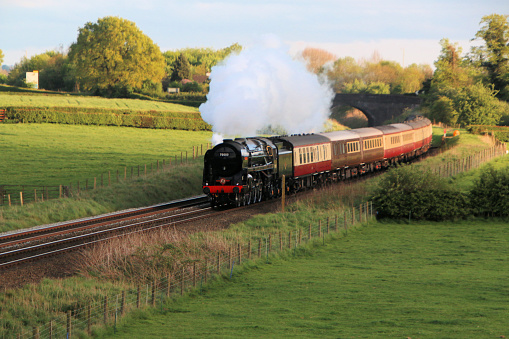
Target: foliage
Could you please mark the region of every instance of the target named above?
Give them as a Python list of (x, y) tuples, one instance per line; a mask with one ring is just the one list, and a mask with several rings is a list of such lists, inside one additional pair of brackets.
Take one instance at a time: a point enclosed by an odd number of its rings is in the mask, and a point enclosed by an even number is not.
[(442, 39), (442, 51), (435, 65), (437, 68), (431, 81), (429, 89), (425, 99), (425, 104), (429, 109), (428, 117), (433, 120), (443, 122), (447, 124), (459, 124), (463, 126), (474, 124), (480, 124), (493, 125), (499, 123), (507, 107), (496, 98), (497, 91), (492, 86), (483, 84), (482, 73), (469, 60), (461, 58), (461, 48), (456, 44), (450, 43), (448, 39)]
[(26, 72), (31, 72), (35, 70), (39, 70), (39, 88), (48, 90), (63, 91), (69, 91), (73, 89), (74, 85), (74, 78), (72, 68), (66, 56), (62, 52), (52, 51), (48, 51), (34, 56), (29, 59), (23, 57), (20, 63), (16, 64), (9, 74), (7, 81), (7, 84), (24, 88), (30, 87), (26, 82)]
[(383, 177), (374, 191), (372, 197), (373, 202), (377, 210), (377, 217), (382, 218), (403, 219), (407, 218), (415, 220), (431, 220), (435, 221), (446, 220), (452, 220), (461, 218), (468, 214), (468, 204), (466, 198), (457, 190), (449, 186), (446, 180), (439, 177), (428, 170), (426, 171), (417, 170), (410, 166), (401, 166), (392, 169)]
[(164, 59), (157, 45), (130, 21), (116, 17), (107, 17), (99, 19), (96, 23), (87, 22), (79, 31), (77, 42), (71, 45), (69, 56), (75, 67), (77, 79), (82, 89), (96, 91), (111, 96), (128, 96), (134, 89), (141, 89), (145, 81), (160, 82), (164, 75)]
[(476, 34), (476, 38), (484, 40), (484, 45), (472, 48), (472, 59), (478, 66), (486, 70), (488, 74), (489, 82), (493, 84), (499, 98), (509, 101), (509, 28), (508, 15), (491, 14), (483, 17), (480, 23), (482, 27)]
[[(423, 82), (427, 79), (431, 78), (432, 72), (431, 68), (427, 65), (419, 65), (413, 64), (404, 68), (395, 62), (382, 60), (375, 54), (370, 61), (357, 62), (352, 57), (338, 58), (327, 71), (327, 75), (332, 84), (335, 91), (339, 92), (360, 93), (368, 88), (374, 88), (367, 93), (387, 94), (393, 94), (414, 93), (421, 89)], [(358, 89), (359, 85), (363, 85), (361, 89)]]
[(173, 71), (170, 80), (173, 81), (181, 81), (184, 79), (190, 79), (191, 77), (191, 70), (190, 68), (191, 66), (186, 56), (182, 53), (180, 53), (175, 62), (173, 67)]
[(14, 122), (31, 123), (52, 123), (82, 125), (117, 126), (145, 128), (173, 129), (186, 130), (203, 131), (211, 129), (210, 125), (204, 122), (199, 113), (152, 111), (137, 111), (123, 110), (97, 109), (73, 107), (45, 108), (32, 108), (11, 106), (6, 108), (6, 116)]
[(0, 48), (0, 67), (3, 63), (4, 57), (5, 57), (3, 52)]
[(474, 181), (474, 186), (470, 193), (470, 198), (473, 203), (472, 208), (477, 215), (504, 216), (509, 216), (509, 172), (505, 169), (495, 169), (490, 163), (482, 171), (479, 179)]
[(335, 60), (336, 59), (335, 55), (331, 54), (331, 53), (321, 49), (308, 47), (303, 50), (301, 54), (303, 59), (306, 61), (306, 66), (309, 71), (318, 74), (324, 72), (324, 65)]
[(344, 88), (343, 93), (359, 93), (380, 94), (390, 94), (390, 86), (383, 82), (372, 82), (368, 84), (361, 80), (355, 79), (352, 83), (348, 83), (344, 84)]

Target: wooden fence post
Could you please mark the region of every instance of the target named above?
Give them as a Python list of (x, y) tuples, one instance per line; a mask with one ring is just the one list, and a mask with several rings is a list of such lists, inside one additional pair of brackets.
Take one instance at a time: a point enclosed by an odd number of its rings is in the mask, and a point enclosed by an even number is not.
[(23, 206), (23, 192), (20, 192), (20, 205)]
[(184, 266), (182, 266), (181, 283), (181, 295), (183, 295), (184, 291), (184, 270), (185, 270)]
[(171, 293), (171, 273), (168, 273), (167, 276), (167, 283), (166, 296), (169, 297), (170, 297)]
[(249, 240), (248, 245), (248, 260), (251, 260), (251, 240)]
[(87, 331), (90, 335), (91, 331), (91, 304), (89, 303), (87, 307)]
[(193, 270), (192, 274), (193, 280), (193, 287), (196, 287), (196, 262), (197, 261), (193, 262)]
[(141, 296), (141, 287), (139, 286), (137, 286), (137, 303), (136, 301), (137, 308), (140, 308)]
[(67, 338), (71, 338), (71, 312), (69, 309), (67, 312)]
[(107, 324), (108, 316), (107, 317), (108, 307), (108, 296), (106, 295), (104, 299), (103, 312), (103, 320), (104, 324)]
[(121, 304), (120, 315), (123, 316), (125, 311), (125, 290), (122, 290), (121, 299)]
[[(39, 328), (35, 326), (33, 328), (33, 338), (36, 339), (40, 339)], [(69, 337), (70, 339), (70, 336)]]
[(154, 308), (156, 302), (156, 298), (155, 294), (157, 281), (155, 278), (152, 283), (151, 300), (151, 304)]

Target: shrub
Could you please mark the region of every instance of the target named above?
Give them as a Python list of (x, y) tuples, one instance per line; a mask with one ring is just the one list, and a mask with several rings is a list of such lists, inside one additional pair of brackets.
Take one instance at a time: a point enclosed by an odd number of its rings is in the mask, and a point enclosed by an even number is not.
[(430, 220), (435, 221), (459, 219), (469, 214), (469, 210), (467, 197), (457, 190), (452, 187), (443, 179), (434, 174), (429, 171), (424, 172), (409, 166), (402, 166), (392, 169), (383, 177), (374, 191), (372, 198), (377, 210), (377, 218), (405, 219), (410, 218), (416, 220)]
[(477, 215), (505, 216), (509, 216), (509, 173), (505, 170), (495, 170), (492, 165), (488, 164), (482, 171), (479, 179), (475, 180), (474, 185), (470, 192), (470, 199), (472, 203), (472, 209)]

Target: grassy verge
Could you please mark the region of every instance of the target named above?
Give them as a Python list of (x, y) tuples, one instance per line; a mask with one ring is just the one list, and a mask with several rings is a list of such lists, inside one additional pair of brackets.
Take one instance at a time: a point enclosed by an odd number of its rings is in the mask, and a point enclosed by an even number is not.
[(186, 164), (168, 167), (163, 171), (122, 181), (94, 190), (84, 191), (69, 198), (51, 200), (28, 204), (24, 206), (0, 207), (0, 232), (16, 229), (20, 229), (38, 225), (75, 219), (130, 208), (144, 206), (201, 194), (201, 178), (203, 167), (203, 157), (191, 161)]
[(241, 274), (234, 273), (232, 281), (225, 279), (190, 296), (164, 306), (162, 311), (145, 318), (126, 321), (117, 333), (103, 336), (112, 338), (145, 337), (161, 338), (178, 337), (365, 337), (373, 338), (402, 337), (493, 338), (509, 334), (505, 322), (509, 307), (505, 299), (506, 272), (509, 268), (506, 258), (509, 253), (509, 240), (506, 236), (509, 226), (506, 222), (478, 221), (455, 224), (428, 223), (418, 224), (374, 224), (360, 229), (343, 239), (336, 239), (322, 247), (317, 247), (297, 253), (298, 260), (271, 260), (269, 265), (257, 264)]

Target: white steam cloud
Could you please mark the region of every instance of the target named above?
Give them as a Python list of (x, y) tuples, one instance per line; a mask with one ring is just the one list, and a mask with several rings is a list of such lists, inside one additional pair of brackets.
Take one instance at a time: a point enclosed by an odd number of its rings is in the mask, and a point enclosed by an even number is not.
[[(221, 64), (212, 68), (210, 90), (206, 102), (199, 107), (203, 119), (213, 126), (213, 133), (233, 136), (254, 136), (270, 128), (280, 133), (304, 133), (321, 131), (330, 113), (329, 109), (333, 98), (333, 91), (327, 84), (321, 83), (316, 75), (307, 71), (306, 66), (301, 62), (293, 59), (275, 36), (267, 36), (259, 43), (250, 48), (245, 49), (237, 55), (232, 55)], [(215, 134), (216, 140), (220, 138)]]

